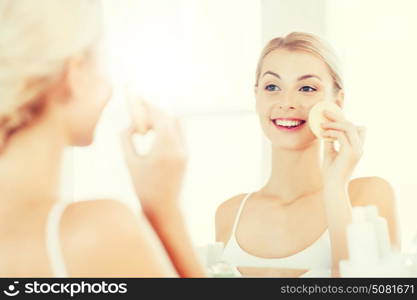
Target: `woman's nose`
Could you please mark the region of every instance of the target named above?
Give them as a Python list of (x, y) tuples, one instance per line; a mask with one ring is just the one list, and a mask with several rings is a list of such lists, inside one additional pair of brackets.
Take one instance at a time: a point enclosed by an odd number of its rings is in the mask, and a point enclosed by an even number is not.
[(295, 99), (289, 96), (287, 96), (279, 103), (279, 107), (280, 109), (291, 110), (296, 108), (295, 105)]
[(284, 104), (284, 105), (281, 104), (279, 105), (280, 109), (291, 109), (289, 110), (294, 109), (295, 109), (295, 106), (291, 105)]

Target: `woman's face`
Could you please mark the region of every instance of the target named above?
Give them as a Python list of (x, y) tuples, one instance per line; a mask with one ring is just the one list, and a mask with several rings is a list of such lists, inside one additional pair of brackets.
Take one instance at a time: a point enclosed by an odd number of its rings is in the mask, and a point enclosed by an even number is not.
[(257, 86), (255, 91), (256, 97), (256, 107), (263, 131), (273, 145), (282, 148), (295, 150), (304, 148), (313, 142), (316, 138), (308, 126), (308, 117), (310, 109), (319, 101), (327, 100), (340, 102), (334, 92), (333, 82), (327, 66), (322, 60), (312, 54), (302, 51), (291, 51), (284, 49), (279, 49), (271, 52), (264, 58)]

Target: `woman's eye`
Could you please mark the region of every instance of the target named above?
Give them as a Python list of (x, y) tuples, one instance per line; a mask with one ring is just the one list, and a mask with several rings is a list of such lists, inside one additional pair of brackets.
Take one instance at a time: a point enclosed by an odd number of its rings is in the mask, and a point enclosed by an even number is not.
[(307, 92), (312, 92), (318, 90), (310, 86), (304, 86), (300, 88), (300, 91)]
[(279, 91), (280, 89), (277, 85), (273, 84), (270, 84), (266, 86), (265, 89), (265, 90), (270, 91)]

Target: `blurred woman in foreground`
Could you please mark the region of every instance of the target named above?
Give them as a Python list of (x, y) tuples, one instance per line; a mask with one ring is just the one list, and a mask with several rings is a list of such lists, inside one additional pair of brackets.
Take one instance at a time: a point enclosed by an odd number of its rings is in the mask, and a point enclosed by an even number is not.
[(87, 146), (92, 142), (97, 121), (112, 92), (105, 66), (105, 58), (102, 53), (102, 8), (99, 0), (76, 0), (66, 1), (44, 0), (0, 0), (0, 190), (2, 195), (0, 209), (0, 271), (2, 277), (38, 277), (61, 276), (79, 277), (204, 276), (203, 268), (199, 264), (186, 231), (178, 202), (186, 161), (180, 129), (175, 120), (147, 104), (147, 127), (154, 130), (156, 138), (152, 151), (146, 156), (137, 156), (131, 144), (131, 130), (124, 133), (123, 144), (133, 183), (145, 216), (133, 212), (122, 203), (113, 199), (101, 199), (69, 203), (58, 201), (58, 185), (63, 152), (67, 146)]

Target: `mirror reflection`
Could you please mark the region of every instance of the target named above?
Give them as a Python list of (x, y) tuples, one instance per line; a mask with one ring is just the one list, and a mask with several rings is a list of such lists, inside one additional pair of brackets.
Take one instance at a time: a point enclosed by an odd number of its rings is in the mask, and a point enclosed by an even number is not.
[[(413, 1), (385, 2), (310, 1), (306, 0), (212, 1), (177, 0), (173, 1), (126, 1), (123, 7), (114, 1), (96, 0), (52, 1), (0, 0), (0, 179), (2, 192), (0, 246), (1, 273), (3, 277), (143, 277), (417, 277), (417, 225), (415, 221), (414, 177), (416, 144), (413, 140), (415, 99), (412, 93), (417, 46), (413, 39), (416, 5)], [(374, 12), (370, 23), (368, 11)]]

